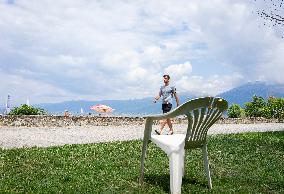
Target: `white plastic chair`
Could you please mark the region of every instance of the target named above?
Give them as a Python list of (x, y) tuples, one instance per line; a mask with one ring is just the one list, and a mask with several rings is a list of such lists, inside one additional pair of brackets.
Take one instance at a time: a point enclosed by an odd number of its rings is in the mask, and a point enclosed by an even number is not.
[[(205, 97), (188, 101), (170, 112), (165, 114), (149, 116), (146, 119), (143, 142), (141, 161), (140, 178), (139, 180), (141, 185), (143, 183), (144, 175), (144, 165), (148, 142), (152, 141), (166, 153), (169, 159), (170, 175), (170, 188), (172, 194), (177, 194), (181, 193), (182, 178), (184, 174), (185, 158), (185, 149), (192, 149), (201, 148), (203, 152), (204, 164), (208, 181), (208, 186), (210, 190), (212, 186), (207, 153), (207, 141), (206, 141), (208, 129), (217, 121), (228, 107), (227, 101), (221, 98)], [(188, 120), (188, 126), (186, 136), (185, 134), (163, 135), (151, 135), (152, 130), (153, 120), (161, 120), (175, 117), (180, 115), (186, 115)]]

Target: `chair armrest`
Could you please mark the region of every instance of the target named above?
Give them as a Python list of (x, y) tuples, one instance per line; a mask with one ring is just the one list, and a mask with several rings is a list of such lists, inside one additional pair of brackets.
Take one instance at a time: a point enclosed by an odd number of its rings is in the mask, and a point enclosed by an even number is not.
[(150, 115), (149, 115), (145, 117), (147, 119), (148, 118), (152, 120), (161, 120), (175, 117), (176, 115), (174, 114), (174, 110), (173, 110), (169, 112), (164, 114)]

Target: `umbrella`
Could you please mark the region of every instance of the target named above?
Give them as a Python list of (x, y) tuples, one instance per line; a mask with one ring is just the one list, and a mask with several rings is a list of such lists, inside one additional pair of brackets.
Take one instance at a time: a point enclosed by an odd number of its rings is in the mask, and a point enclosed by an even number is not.
[(107, 113), (112, 112), (116, 109), (114, 109), (106, 105), (99, 104), (97, 105), (91, 106), (90, 109), (101, 113)]

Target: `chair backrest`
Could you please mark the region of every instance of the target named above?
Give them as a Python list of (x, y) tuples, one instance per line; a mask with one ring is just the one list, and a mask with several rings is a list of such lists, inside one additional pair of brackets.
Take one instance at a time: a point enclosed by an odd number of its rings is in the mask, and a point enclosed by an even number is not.
[(205, 97), (191, 100), (183, 104), (175, 110), (171, 112), (172, 116), (186, 115), (188, 120), (188, 125), (185, 144), (185, 149), (189, 148), (193, 148), (202, 147), (206, 141), (207, 133), (209, 128), (222, 116), (223, 112), (227, 110), (228, 106), (228, 102), (222, 98), (212, 97)]

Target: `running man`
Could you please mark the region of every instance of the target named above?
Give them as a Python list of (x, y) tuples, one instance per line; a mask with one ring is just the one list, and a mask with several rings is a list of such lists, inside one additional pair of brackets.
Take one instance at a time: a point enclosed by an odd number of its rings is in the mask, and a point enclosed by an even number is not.
[[(176, 88), (174, 86), (170, 86), (169, 82), (170, 78), (170, 76), (168, 75), (163, 75), (164, 86), (161, 86), (159, 93), (154, 99), (154, 103), (156, 103), (162, 96), (162, 109), (163, 113), (166, 113), (170, 111), (172, 107), (172, 98), (175, 97), (177, 108), (179, 105), (179, 99), (176, 92)], [(165, 119), (167, 120), (162, 120), (160, 123), (160, 130), (155, 130), (155, 132), (159, 135), (161, 134), (166, 124), (169, 126), (169, 135), (171, 135), (173, 134), (173, 130), (171, 120), (169, 119)]]

